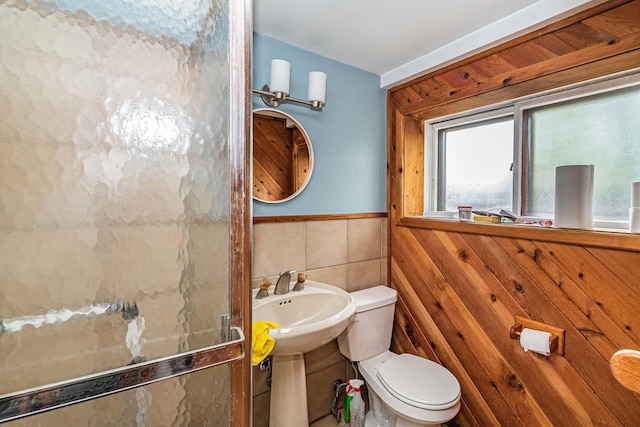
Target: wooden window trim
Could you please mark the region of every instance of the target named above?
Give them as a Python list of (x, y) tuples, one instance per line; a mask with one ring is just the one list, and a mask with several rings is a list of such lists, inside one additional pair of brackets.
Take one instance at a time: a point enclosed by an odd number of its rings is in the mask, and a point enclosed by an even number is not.
[(583, 230), (552, 228), (546, 228), (535, 225), (519, 225), (480, 223), (471, 221), (465, 222), (456, 220), (434, 219), (422, 217), (403, 217), (395, 225), (402, 227), (448, 231), (493, 236), (571, 244), (576, 245), (601, 247), (635, 251), (640, 251), (640, 235), (621, 231), (616, 233), (606, 229)]
[[(628, 1), (611, 1), (585, 12), (552, 25), (534, 35), (527, 35), (498, 47), (391, 89), (388, 93), (387, 125), (388, 143), (387, 157), (389, 162), (388, 183), (389, 217), (391, 230), (395, 226), (451, 231), (536, 240), (550, 241), (575, 245), (595, 246), (636, 251), (640, 251), (640, 235), (627, 233), (623, 230), (574, 230), (503, 224), (465, 223), (454, 220), (436, 219), (421, 217), (424, 204), (424, 120), (440, 117), (513, 99), (634, 69), (640, 64), (640, 32), (606, 44), (588, 48), (588, 60), (579, 53), (544, 61), (544, 68), (534, 64), (522, 68), (515, 73), (516, 78), (506, 78), (500, 81), (490, 78), (478, 82), (476, 92), (459, 93), (453, 92), (439, 98), (429, 96), (427, 82), (431, 79), (457, 69), (461, 71), (470, 64), (509, 47), (528, 42), (537, 35), (554, 31), (622, 5), (632, 5), (638, 7), (639, 0)], [(401, 97), (408, 94), (422, 97), (421, 101)]]

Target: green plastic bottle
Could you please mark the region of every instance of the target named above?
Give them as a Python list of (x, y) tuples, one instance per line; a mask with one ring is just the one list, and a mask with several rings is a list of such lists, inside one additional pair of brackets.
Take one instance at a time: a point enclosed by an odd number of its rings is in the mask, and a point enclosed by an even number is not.
[(352, 399), (355, 394), (355, 390), (353, 386), (352, 388), (351, 381), (353, 380), (347, 380), (346, 394), (345, 396), (344, 417), (344, 421), (348, 423), (350, 422), (350, 404)]

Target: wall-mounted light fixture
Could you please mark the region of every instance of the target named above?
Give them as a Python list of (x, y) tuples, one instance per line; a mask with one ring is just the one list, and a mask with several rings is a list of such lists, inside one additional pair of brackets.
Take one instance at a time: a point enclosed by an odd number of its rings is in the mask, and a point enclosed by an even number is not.
[(264, 85), (261, 90), (253, 89), (253, 93), (261, 95), (263, 102), (270, 107), (277, 107), (286, 102), (296, 103), (308, 106), (315, 110), (321, 111), (324, 105), (326, 96), (326, 74), (318, 71), (313, 71), (309, 73), (308, 93), (307, 100), (299, 99), (289, 96), (290, 88), (290, 70), (291, 66), (289, 62), (281, 59), (275, 59), (271, 61), (270, 78), (270, 82)]

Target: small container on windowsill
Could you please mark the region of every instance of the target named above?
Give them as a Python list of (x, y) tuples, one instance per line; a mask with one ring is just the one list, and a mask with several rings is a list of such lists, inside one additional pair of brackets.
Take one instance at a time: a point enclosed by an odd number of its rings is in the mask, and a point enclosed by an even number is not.
[(488, 216), (483, 215), (479, 215), (475, 213), (473, 215), (473, 221), (478, 222), (497, 223), (501, 223), (502, 217), (495, 215), (486, 215)]
[(463, 221), (467, 221), (471, 220), (472, 212), (472, 206), (463, 205), (459, 205), (461, 206), (458, 206), (458, 216), (459, 220)]

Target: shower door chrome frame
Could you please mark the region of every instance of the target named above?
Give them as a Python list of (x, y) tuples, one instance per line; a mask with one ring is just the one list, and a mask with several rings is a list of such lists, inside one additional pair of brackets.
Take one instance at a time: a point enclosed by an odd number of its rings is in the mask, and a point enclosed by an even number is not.
[(190, 373), (239, 360), (244, 358), (243, 345), (245, 338), (241, 330), (235, 327), (230, 330), (231, 341), (220, 344), (150, 361), (111, 370), (70, 380), (0, 396), (0, 423), (5, 422), (91, 400)]
[(252, 0), (229, 0), (230, 22), (230, 141), (231, 208), (230, 217), (230, 319), (227, 342), (179, 354), (12, 393), (0, 396), (0, 423), (9, 421), (87, 401), (224, 364), (230, 364), (230, 426), (250, 426), (251, 416), (251, 371), (250, 358), (246, 356), (251, 353), (251, 340), (246, 338), (244, 331), (250, 332), (251, 318), (251, 270), (251, 195), (250, 144), (251, 138), (250, 69), (252, 26), (251, 14)]
[(230, 130), (231, 146), (230, 160), (231, 168), (231, 275), (230, 304), (231, 326), (241, 329), (248, 337), (242, 342), (245, 358), (231, 362), (230, 425), (234, 427), (252, 426), (252, 395), (251, 336), (251, 268), (252, 219), (252, 196), (251, 143), (252, 139), (251, 88), (251, 67), (253, 27), (252, 14), (253, 0), (230, 0), (230, 31), (231, 35), (230, 48), (231, 78), (230, 86), (231, 110)]

